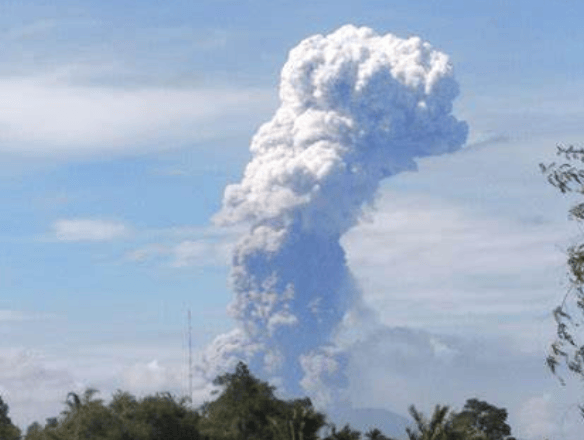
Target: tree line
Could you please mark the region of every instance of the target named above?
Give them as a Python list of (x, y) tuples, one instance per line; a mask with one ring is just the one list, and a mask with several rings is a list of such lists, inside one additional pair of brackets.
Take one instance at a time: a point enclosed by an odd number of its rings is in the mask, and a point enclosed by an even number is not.
[[(213, 382), (219, 389), (216, 398), (194, 409), (187, 397), (178, 398), (168, 393), (159, 393), (138, 399), (128, 392), (116, 391), (108, 404), (96, 396), (99, 392), (90, 388), (80, 395), (71, 391), (64, 402), (65, 407), (59, 416), (47, 419), (44, 425), (34, 421), (23, 434), (10, 420), (8, 405), (0, 398), (0, 440), (73, 440), (88, 439), (111, 440), (359, 440), (395, 440), (374, 428), (363, 434), (347, 424), (339, 428), (328, 420), (326, 414), (314, 408), (309, 398), (283, 400), (276, 397), (274, 387), (252, 375), (246, 365), (240, 361), (233, 372), (218, 376)], [(429, 419), (412, 405), (409, 409), (414, 422), (405, 432), (409, 440), (515, 440), (507, 423), (507, 411), (477, 399), (469, 399), (460, 412), (451, 411), (448, 406), (437, 405)]]

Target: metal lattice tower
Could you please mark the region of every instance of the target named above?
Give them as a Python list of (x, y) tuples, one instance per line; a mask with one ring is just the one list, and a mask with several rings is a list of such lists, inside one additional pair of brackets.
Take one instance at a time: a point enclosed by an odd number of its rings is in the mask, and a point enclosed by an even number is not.
[(192, 404), (192, 384), (193, 380), (192, 365), (192, 338), (191, 315), (191, 311), (189, 307), (188, 312), (188, 372), (189, 386), (188, 390), (189, 394), (189, 398)]

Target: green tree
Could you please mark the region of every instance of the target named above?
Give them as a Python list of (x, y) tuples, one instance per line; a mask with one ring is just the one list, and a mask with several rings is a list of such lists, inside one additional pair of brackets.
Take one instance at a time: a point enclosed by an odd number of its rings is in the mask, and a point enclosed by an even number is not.
[(25, 436), (25, 440), (39, 440), (43, 438), (42, 434), (43, 430), (43, 429), (42, 425), (38, 422), (36, 421), (32, 423), (27, 427)]
[(272, 415), (267, 418), (275, 429), (276, 437), (283, 440), (317, 440), (319, 430), (326, 425), (326, 418), (324, 414), (315, 410), (309, 398), (305, 398), (286, 401), (280, 401), (274, 398), (274, 406), (279, 409)]
[(344, 427), (339, 431), (336, 430), (336, 426), (334, 424), (330, 424), (330, 431), (328, 435), (323, 440), (360, 440), (361, 436), (360, 431), (352, 429), (349, 424), (344, 425)]
[(158, 393), (139, 400), (127, 392), (117, 391), (107, 406), (102, 400), (93, 398), (97, 391), (88, 389), (82, 396), (72, 392), (67, 395), (65, 410), (61, 412), (61, 417), (48, 420), (47, 425), (42, 429), (39, 424), (30, 427), (25, 440), (69, 440), (88, 439), (111, 440), (200, 440), (198, 426), (200, 415), (188, 406), (186, 398), (176, 399), (169, 393)]
[(152, 438), (152, 428), (145, 419), (147, 417), (140, 417), (139, 414), (140, 403), (132, 394), (118, 390), (114, 394), (111, 401), (108, 406), (109, 410), (116, 416), (117, 432), (116, 438), (122, 439), (145, 440)]
[(273, 387), (253, 377), (248, 368), (243, 362), (238, 362), (234, 373), (226, 373), (218, 377), (213, 381), (214, 385), (223, 387), (223, 391), (215, 401), (205, 403), (201, 408), (203, 417), (201, 426), (204, 433), (216, 439), (222, 439), (245, 440), (258, 437), (259, 434), (269, 435), (269, 431), (273, 431), (273, 427), (269, 420), (270, 416), (275, 416), (278, 410), (272, 405), (275, 400)]
[(17, 440), (20, 438), (21, 432), (19, 428), (13, 424), (9, 416), (8, 415), (9, 411), (9, 407), (3, 400), (0, 396), (0, 440)]
[(234, 373), (227, 373), (216, 378), (213, 383), (218, 386), (223, 388), (215, 401), (205, 403), (201, 408), (202, 416), (200, 426), (203, 434), (215, 440), (317, 440), (319, 430), (327, 424), (325, 415), (315, 410), (309, 398), (285, 401), (277, 398), (274, 394), (275, 388), (253, 376), (244, 362), (239, 362), (235, 369)]
[(415, 423), (415, 428), (406, 428), (406, 432), (409, 440), (463, 440), (462, 431), (455, 428), (451, 422), (451, 418), (448, 417), (450, 410), (448, 406), (444, 406), (436, 405), (430, 421), (412, 405), (409, 407), (409, 411)]
[[(577, 243), (567, 249), (567, 256), (569, 284), (566, 294), (560, 304), (553, 312), (556, 323), (557, 336), (552, 344), (546, 362), (552, 373), (557, 374), (557, 366), (561, 364), (567, 367), (569, 371), (584, 379), (584, 345), (577, 339), (579, 327), (582, 323), (584, 315), (584, 243)], [(557, 149), (557, 155), (562, 158), (562, 163), (540, 164), (541, 171), (546, 175), (549, 183), (555, 187), (562, 193), (574, 193), (580, 196), (584, 195), (584, 170), (582, 166), (584, 162), (584, 148), (566, 147), (559, 145)], [(569, 209), (569, 218), (579, 222), (584, 221), (584, 202), (578, 202)], [(561, 382), (564, 383), (563, 379), (558, 376)], [(584, 408), (580, 408), (584, 415)]]
[(62, 438), (75, 440), (84, 439), (104, 439), (111, 438), (114, 434), (116, 427), (116, 418), (108, 408), (104, 405), (103, 400), (94, 398), (98, 391), (94, 389), (89, 388), (80, 396), (76, 393), (72, 392), (68, 393), (65, 403), (67, 408), (61, 413), (62, 417), (54, 431), (56, 435)]
[[(168, 391), (143, 398), (135, 407), (134, 411), (127, 411), (121, 419), (123, 429), (132, 425), (127, 422), (133, 422), (133, 432), (139, 436), (129, 438), (146, 438), (152, 440), (196, 440), (200, 438), (199, 427), (200, 415), (188, 406), (188, 398), (175, 399)], [(117, 407), (124, 395), (119, 395), (110, 408)], [(148, 428), (148, 437), (141, 437), (146, 427)], [(124, 429), (125, 434), (130, 432)], [(128, 398), (131, 408), (131, 402)]]
[(376, 429), (371, 429), (367, 432), (365, 434), (366, 439), (369, 440), (393, 440), (395, 439), (385, 436), (379, 429), (375, 428)]
[(467, 400), (461, 412), (453, 414), (451, 421), (454, 429), (462, 432), (469, 438), (483, 438), (486, 440), (516, 440), (511, 435), (511, 428), (506, 422), (508, 414), (506, 409), (502, 408), (498, 408), (486, 402), (475, 398)]
[(273, 421), (280, 418), (282, 408), (280, 402), (274, 396), (274, 387), (254, 377), (243, 362), (239, 362), (234, 373), (227, 373), (218, 377), (213, 381), (214, 385), (224, 388), (215, 401), (205, 403), (201, 408), (202, 412), (201, 428), (203, 433), (216, 439), (235, 440), (262, 439), (269, 439), (277, 437), (279, 432)]
[(59, 422), (57, 417), (49, 417), (51, 418), (47, 418), (46, 421), (45, 428), (54, 428), (58, 426)]

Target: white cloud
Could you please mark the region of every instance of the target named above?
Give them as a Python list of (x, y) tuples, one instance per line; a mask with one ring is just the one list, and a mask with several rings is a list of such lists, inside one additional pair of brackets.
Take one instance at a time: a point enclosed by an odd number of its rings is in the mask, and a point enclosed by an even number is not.
[(161, 244), (149, 244), (133, 250), (126, 254), (126, 259), (135, 262), (142, 263), (162, 255), (167, 255), (170, 251), (169, 247)]
[(517, 139), (522, 138), (547, 137), (554, 136), (556, 142), (567, 134), (582, 134), (582, 128), (581, 121), (584, 114), (584, 107), (582, 97), (582, 80), (578, 79), (560, 83), (548, 84), (542, 87), (531, 87), (520, 90), (510, 84), (503, 86), (497, 94), (477, 92), (462, 96), (458, 106), (466, 119), (472, 122), (471, 126), (474, 133), (486, 134), (493, 131), (500, 133), (510, 134)]
[[(140, 396), (162, 391), (168, 391), (180, 396), (186, 392), (187, 375), (187, 365), (184, 361), (184, 353), (179, 349), (170, 349), (154, 345), (147, 346), (139, 345), (110, 344), (102, 346), (85, 346), (67, 347), (63, 352), (54, 347), (36, 351), (28, 350), (18, 347), (0, 348), (0, 394), (10, 408), (9, 415), (16, 424), (24, 428), (35, 420), (44, 423), (45, 418), (58, 416), (64, 408), (63, 403), (68, 392), (73, 391), (78, 393), (89, 387), (98, 389), (102, 398), (108, 401), (115, 389), (122, 389)], [(197, 385), (201, 379), (195, 377)], [(158, 360), (151, 360), (159, 354)]]
[(522, 407), (519, 414), (520, 429), (522, 430), (523, 435), (529, 439), (536, 438), (547, 438), (551, 437), (555, 430), (555, 422), (554, 422), (551, 408), (550, 395), (546, 394), (547, 395), (530, 398)]
[(138, 89), (128, 89), (100, 86), (69, 85), (67, 79), (46, 77), (0, 78), (0, 152), (23, 156), (42, 157), (83, 156), (105, 153), (115, 154), (156, 149), (166, 149), (207, 139), (224, 136), (227, 124), (231, 133), (238, 132), (250, 122), (250, 116), (265, 108), (269, 101), (268, 94), (262, 90), (226, 88), (199, 89), (151, 87)]
[(206, 228), (194, 227), (175, 227), (161, 230), (149, 230), (144, 233), (149, 236), (164, 239), (164, 243), (158, 242), (146, 244), (131, 251), (126, 254), (126, 260), (142, 263), (160, 260), (174, 268), (193, 267), (207, 267), (211, 266), (224, 267), (228, 265), (232, 249), (236, 240), (241, 233), (241, 227), (225, 228), (210, 227)]
[(207, 259), (212, 257), (213, 248), (207, 243), (199, 241), (184, 241), (176, 246), (173, 250), (174, 258), (172, 265), (176, 267), (181, 267), (189, 265), (204, 263)]
[(0, 310), (0, 322), (18, 322), (34, 320), (43, 319), (50, 317), (50, 315), (42, 313), (35, 313), (19, 311), (11, 310)]
[(143, 43), (172, 45), (181, 47), (184, 51), (185, 44), (198, 50), (208, 51), (217, 50), (225, 47), (233, 36), (227, 30), (218, 28), (208, 29), (203, 29), (186, 26), (176, 26), (174, 27), (155, 27), (147, 30), (146, 35), (142, 35), (140, 41)]
[(196, 266), (227, 266), (230, 258), (232, 243), (226, 242), (219, 242), (215, 243), (209, 242), (187, 240), (182, 242), (175, 246), (172, 252), (174, 258), (170, 265), (175, 267)]
[(5, 402), (9, 405), (10, 411), (9, 415), (15, 423), (23, 427), (36, 420), (44, 423), (44, 418), (58, 415), (62, 408), (60, 404), (64, 399), (67, 392), (78, 389), (80, 384), (76, 381), (70, 369), (58, 366), (50, 359), (40, 353), (19, 349), (1, 349), (0, 354), (0, 394)]
[(542, 337), (543, 326), (551, 322), (550, 312), (558, 298), (558, 287), (564, 273), (565, 257), (559, 246), (568, 242), (569, 233), (554, 223), (531, 224), (514, 219), (473, 214), (457, 205), (426, 196), (406, 195), (385, 191), (378, 203), (378, 210), (370, 215), (371, 219), (349, 232), (343, 241), (347, 251), (349, 264), (364, 292), (366, 302), (379, 311), (382, 321), (390, 326), (401, 325), (418, 327), (423, 322), (424, 328), (459, 334), (470, 330), (475, 334), (487, 332), (501, 334), (512, 333), (516, 339), (532, 348), (541, 346), (548, 338)]
[[(400, 328), (381, 327), (351, 347), (347, 376), (349, 385), (345, 393), (353, 407), (383, 408), (406, 415), (407, 406), (414, 404), (425, 413), (431, 412), (435, 404), (445, 404), (458, 411), (468, 398), (476, 398), (507, 409), (509, 414), (508, 421), (515, 437), (525, 440), (540, 440), (550, 435), (549, 439), (558, 438), (573, 440), (581, 439), (581, 420), (576, 403), (581, 397), (579, 385), (575, 383), (570, 389), (563, 388), (552, 378), (543, 363), (544, 354), (526, 354), (516, 350), (506, 339), (498, 338), (445, 336), (404, 327)], [(525, 396), (537, 396), (532, 399), (525, 400)]]
[(41, 19), (22, 25), (13, 27), (4, 32), (0, 33), (0, 39), (6, 42), (20, 41), (38, 37), (42, 37), (56, 29), (58, 24), (57, 21), (48, 19)]
[(180, 371), (160, 364), (158, 360), (155, 359), (147, 363), (141, 362), (135, 364), (125, 369), (123, 376), (124, 389), (143, 392), (145, 391), (152, 392), (180, 387), (182, 378), (184, 371)]
[(517, 418), (518, 422), (517, 431), (521, 438), (528, 440), (539, 440), (547, 438), (552, 439), (576, 439), (581, 438), (582, 426), (582, 419), (580, 411), (576, 403), (566, 403), (559, 394), (544, 393), (527, 399), (520, 407)]
[(129, 232), (129, 228), (121, 222), (96, 219), (88, 219), (76, 218), (74, 219), (63, 219), (55, 221), (52, 227), (55, 238), (60, 241), (68, 241), (72, 242), (87, 241), (91, 241), (95, 242), (102, 241), (109, 241), (127, 236)]

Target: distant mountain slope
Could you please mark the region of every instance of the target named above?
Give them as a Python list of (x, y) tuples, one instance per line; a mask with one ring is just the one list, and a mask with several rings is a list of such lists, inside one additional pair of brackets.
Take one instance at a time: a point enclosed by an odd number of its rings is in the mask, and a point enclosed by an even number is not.
[(376, 408), (343, 408), (330, 411), (329, 416), (339, 429), (347, 423), (349, 423), (353, 429), (357, 429), (364, 433), (371, 429), (377, 428), (386, 435), (398, 439), (406, 439), (405, 428), (412, 424), (409, 419), (396, 413), (384, 409)]

